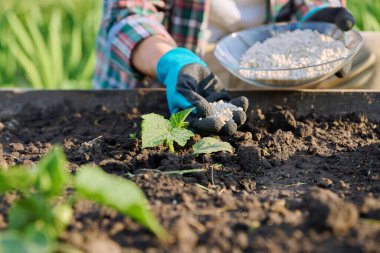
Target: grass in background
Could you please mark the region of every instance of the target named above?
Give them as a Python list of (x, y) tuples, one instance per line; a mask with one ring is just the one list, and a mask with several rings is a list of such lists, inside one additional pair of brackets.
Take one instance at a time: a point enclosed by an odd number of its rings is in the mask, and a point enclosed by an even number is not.
[(355, 18), (356, 22), (356, 28), (360, 30), (371, 31), (380, 31), (380, 0), (347, 0), (348, 7), (353, 14)]
[(95, 53), (95, 40), (100, 19), (100, 13), (101, 1), (97, 0), (9, 0), (0, 2), (0, 48), (0, 84), (14, 84), (19, 87), (29, 87), (43, 89), (83, 89), (90, 88), (96, 58)]

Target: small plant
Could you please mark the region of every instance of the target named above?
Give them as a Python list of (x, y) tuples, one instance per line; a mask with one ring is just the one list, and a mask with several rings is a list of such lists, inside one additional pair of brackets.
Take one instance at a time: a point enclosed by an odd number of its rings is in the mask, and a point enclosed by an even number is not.
[(187, 142), (194, 134), (193, 132), (187, 129), (189, 123), (184, 121), (194, 108), (190, 108), (172, 115), (169, 120), (166, 119), (162, 116), (154, 113), (148, 114), (142, 116), (143, 120), (142, 125), (142, 148), (153, 147), (164, 144), (169, 147), (170, 152), (174, 153), (174, 142), (181, 146), (185, 146)]
[[(142, 127), (142, 148), (155, 147), (162, 145), (168, 146), (170, 152), (174, 153), (174, 142), (177, 142), (181, 147), (185, 146), (187, 142), (194, 134), (193, 132), (187, 129), (189, 124), (185, 121), (194, 108), (187, 109), (172, 115), (169, 120), (158, 114), (152, 113), (143, 115)], [(228, 143), (212, 137), (204, 137), (193, 146), (193, 154), (208, 154), (221, 151), (233, 152), (232, 146)]]
[(129, 138), (133, 140), (138, 140), (137, 134), (135, 133), (131, 133), (130, 135), (129, 133)]
[(209, 154), (222, 151), (226, 151), (232, 153), (233, 153), (233, 151), (232, 147), (228, 142), (224, 142), (216, 138), (210, 137), (205, 137), (193, 145), (193, 153), (196, 154)]
[(62, 194), (69, 175), (64, 168), (65, 164), (65, 159), (61, 149), (55, 149), (41, 161), (37, 167), (29, 168), (11, 168), (7, 171), (0, 170), (0, 194), (10, 191), (15, 191), (19, 194), (19, 198), (13, 203), (8, 213), (8, 229), (4, 232), (0, 233), (0, 252), (8, 253), (13, 252), (54, 252), (58, 247), (57, 239), (64, 230), (71, 218), (72, 214), (72, 208), (65, 202), (59, 201), (59, 196)]
[[(34, 253), (54, 252), (63, 247), (58, 241), (72, 217), (73, 211), (71, 205), (76, 199), (85, 198), (99, 204), (108, 206), (134, 219), (152, 231), (160, 238), (164, 238), (166, 233), (149, 210), (149, 205), (142, 191), (133, 182), (110, 175), (95, 166), (82, 166), (75, 177), (66, 172), (66, 161), (63, 151), (59, 148), (54, 148), (37, 166), (30, 168), (11, 168), (6, 171), (0, 169), (0, 195), (7, 192), (16, 191), (19, 198), (13, 203), (8, 213), (8, 226), (6, 230), (0, 233), (0, 252), (5, 253), (21, 252)], [(70, 199), (62, 197), (66, 187), (71, 184), (76, 188), (76, 194)]]

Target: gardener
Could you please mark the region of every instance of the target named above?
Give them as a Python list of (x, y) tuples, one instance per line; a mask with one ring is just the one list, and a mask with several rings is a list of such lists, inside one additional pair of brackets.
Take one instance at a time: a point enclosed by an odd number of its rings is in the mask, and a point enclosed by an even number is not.
[(95, 88), (129, 89), (139, 87), (157, 87), (161, 82), (167, 89), (167, 99), (170, 111), (173, 113), (192, 106), (196, 108), (196, 116), (192, 117), (191, 121), (193, 128), (197, 131), (210, 133), (231, 134), (236, 131), (237, 127), (245, 122), (246, 118), (245, 112), (248, 106), (248, 100), (244, 97), (237, 98), (229, 102), (245, 109), (235, 114), (233, 119), (224, 124), (212, 118), (198, 120), (210, 114), (210, 107), (209, 102), (220, 100), (229, 101), (230, 97), (225, 91), (219, 78), (211, 72), (206, 63), (198, 56), (205, 48), (205, 42), (212, 41), (229, 32), (262, 24), (271, 20), (282, 21), (287, 21), (296, 19), (306, 21), (322, 21), (336, 23), (339, 28), (346, 31), (352, 28), (354, 24), (354, 18), (341, 4), (339, 0), (292, 0), (288, 1), (280, 0), (273, 1), (259, 0), (211, 0), (211, 12), (210, 25), (207, 27), (209, 2), (205, 0), (172, 0), (168, 1), (152, 0), (104, 0), (103, 18), (97, 46), (98, 50), (98, 58), (94, 82)]

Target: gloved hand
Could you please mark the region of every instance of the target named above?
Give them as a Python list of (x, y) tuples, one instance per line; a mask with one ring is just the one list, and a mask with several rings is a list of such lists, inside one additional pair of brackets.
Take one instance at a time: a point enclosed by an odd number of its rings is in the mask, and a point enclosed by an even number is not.
[(309, 16), (303, 21), (308, 22), (324, 22), (333, 23), (337, 25), (337, 27), (343, 31), (347, 31), (352, 29), (355, 24), (355, 21), (353, 16), (346, 8), (340, 7), (325, 7), (327, 8), (322, 8), (316, 11)]
[[(341, 7), (326, 7), (318, 10), (309, 17), (305, 18), (305, 22), (324, 22), (333, 23), (337, 25), (337, 27), (343, 31), (348, 31), (352, 29), (355, 24), (354, 16), (345, 8)], [(351, 69), (352, 62), (349, 63), (335, 74), (338, 78), (343, 78)]]
[[(166, 86), (167, 99), (170, 111), (172, 114), (187, 108), (194, 107), (195, 109), (188, 119), (191, 128), (200, 133), (228, 135), (233, 134), (237, 129), (241, 125), (246, 121), (246, 111), (248, 107), (248, 99), (245, 97), (241, 97), (231, 100), (231, 98), (224, 88), (220, 80), (212, 73), (204, 62), (195, 54), (189, 50), (182, 48), (175, 48), (165, 54), (160, 59), (157, 65), (157, 74), (159, 81)], [(221, 120), (217, 118), (207, 118), (211, 113), (211, 109), (210, 102), (213, 102), (222, 100), (243, 108), (243, 111), (236, 111), (232, 120), (225, 123)]]

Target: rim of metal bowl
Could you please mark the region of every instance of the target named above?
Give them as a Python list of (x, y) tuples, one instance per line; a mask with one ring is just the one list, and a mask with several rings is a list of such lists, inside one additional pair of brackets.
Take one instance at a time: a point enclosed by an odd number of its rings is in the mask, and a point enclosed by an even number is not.
[[(294, 23), (282, 23), (267, 25), (260, 26), (236, 32), (226, 36), (219, 41), (218, 41), (214, 50), (214, 54), (218, 61), (224, 65), (236, 71), (244, 70), (257, 71), (275, 72), (276, 71), (286, 71), (299, 70), (318, 67), (325, 65), (332, 64), (341, 61), (346, 61), (352, 58), (360, 50), (364, 43), (363, 37), (360, 33), (353, 29), (344, 33), (354, 33), (359, 39), (359, 44), (351, 51), (350, 49), (350, 54), (344, 57), (342, 57), (326, 62), (315, 65), (305, 66), (306, 67), (288, 68), (271, 69), (261, 68), (250, 68), (237, 66), (224, 61), (224, 56), (221, 56), (217, 49), (221, 47), (221, 43), (225, 40), (233, 36), (237, 37), (242, 33), (250, 30), (262, 28), (267, 27), (280, 26), (284, 26), (295, 25), (301, 22)], [(307, 24), (313, 24), (335, 26), (335, 25), (329, 23), (323, 22), (311, 22)]]

